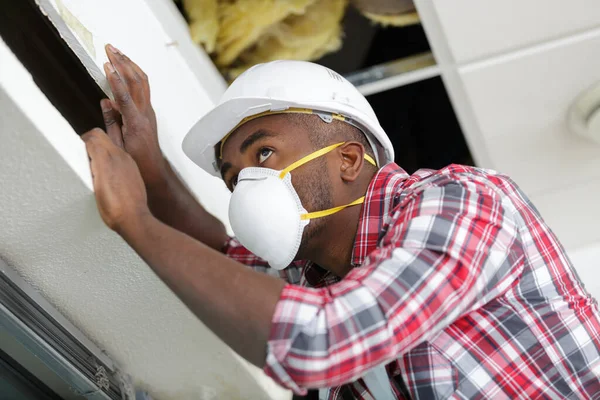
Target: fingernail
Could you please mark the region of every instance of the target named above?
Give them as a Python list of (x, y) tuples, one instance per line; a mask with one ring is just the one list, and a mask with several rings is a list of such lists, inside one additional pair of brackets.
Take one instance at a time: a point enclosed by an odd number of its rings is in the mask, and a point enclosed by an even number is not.
[(105, 62), (105, 67), (107, 68), (109, 72), (114, 73), (115, 71), (115, 70), (111, 63), (107, 62), (106, 64)]
[(110, 107), (110, 102), (108, 101), (103, 100), (102, 102), (101, 100), (101, 106), (102, 110), (106, 112), (107, 111), (111, 111), (112, 109), (111, 105)]
[(116, 54), (120, 54), (120, 51), (112, 45), (110, 44), (108, 44), (109, 50), (114, 53)]

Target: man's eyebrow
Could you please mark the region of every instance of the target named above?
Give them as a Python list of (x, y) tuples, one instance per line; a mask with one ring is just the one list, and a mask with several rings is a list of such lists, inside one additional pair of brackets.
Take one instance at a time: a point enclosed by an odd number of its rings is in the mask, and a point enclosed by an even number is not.
[[(263, 129), (260, 129), (250, 135), (241, 143), (240, 148), (240, 152), (243, 153), (251, 146), (258, 141), (266, 137), (273, 137), (277, 135), (272, 132), (267, 131)], [(221, 165), (220, 170), (221, 175), (223, 179), (224, 179), (227, 172), (231, 169), (233, 165), (228, 162), (226, 162)]]
[(240, 152), (243, 153), (251, 146), (258, 141), (266, 137), (273, 137), (277, 135), (276, 134), (262, 129), (257, 130), (257, 131), (250, 135), (241, 143), (240, 148)]
[(225, 174), (232, 168), (232, 164), (228, 162), (224, 162), (226, 163), (223, 163), (220, 169), (220, 174), (221, 172), (222, 179), (225, 179)]

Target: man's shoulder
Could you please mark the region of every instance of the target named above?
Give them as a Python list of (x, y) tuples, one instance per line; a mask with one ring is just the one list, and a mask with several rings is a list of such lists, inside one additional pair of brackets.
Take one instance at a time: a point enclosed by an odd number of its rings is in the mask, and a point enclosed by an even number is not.
[(451, 184), (459, 184), (466, 187), (475, 189), (482, 187), (489, 189), (499, 187), (511, 186), (516, 187), (515, 183), (507, 176), (494, 170), (477, 167), (456, 164), (452, 164), (439, 170), (425, 169), (420, 169), (410, 176), (406, 181), (403, 189), (410, 191), (420, 191), (430, 187), (439, 187)]

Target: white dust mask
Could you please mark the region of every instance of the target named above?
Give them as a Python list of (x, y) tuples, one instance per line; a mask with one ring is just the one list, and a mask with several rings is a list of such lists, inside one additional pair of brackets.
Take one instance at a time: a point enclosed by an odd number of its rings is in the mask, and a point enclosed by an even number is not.
[[(364, 203), (364, 196), (349, 204), (325, 210), (308, 213), (301, 202), (291, 180), (291, 171), (312, 160), (328, 153), (345, 143), (339, 143), (319, 150), (304, 157), (281, 171), (259, 167), (244, 168), (238, 175), (237, 183), (232, 195), (229, 208), (229, 219), (237, 240), (251, 252), (267, 261), (271, 267), (280, 270), (289, 266), (296, 256), (302, 239), (303, 230), (311, 219), (327, 216), (338, 212), (347, 207)], [(364, 158), (375, 166), (374, 160), (366, 154)]]

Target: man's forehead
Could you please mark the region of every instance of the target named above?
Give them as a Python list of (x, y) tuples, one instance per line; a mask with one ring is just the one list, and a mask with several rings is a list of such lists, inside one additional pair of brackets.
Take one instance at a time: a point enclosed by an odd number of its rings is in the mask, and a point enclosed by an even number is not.
[[(285, 114), (277, 114), (275, 115), (268, 115), (249, 121), (238, 127), (227, 137), (225, 143), (220, 142), (214, 147), (217, 154), (217, 159), (221, 158), (232, 149), (238, 149), (242, 142), (258, 131), (262, 131), (267, 133), (271, 136), (281, 139), (296, 137), (298, 133), (296, 127), (297, 126), (289, 115)], [(219, 154), (222, 148), (223, 154)]]

